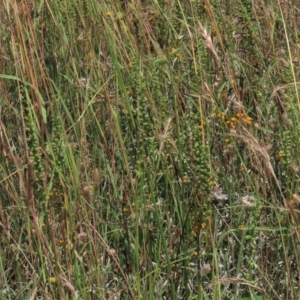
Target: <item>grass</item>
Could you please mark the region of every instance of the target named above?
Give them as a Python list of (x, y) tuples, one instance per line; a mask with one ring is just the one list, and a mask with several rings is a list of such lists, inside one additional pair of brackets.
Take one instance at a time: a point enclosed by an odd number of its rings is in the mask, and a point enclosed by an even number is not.
[(299, 299), (299, 204), (300, 131), (299, 114), (299, 42), (298, 15), (300, 8), (298, 1), (205, 0), (187, 1), (108, 1), (96, 0), (24, 1), (9, 0), (0, 3), (0, 99), (1, 107), (0, 137), (1, 194), (0, 211), (1, 243), (0, 253), (0, 299), (230, 299)]

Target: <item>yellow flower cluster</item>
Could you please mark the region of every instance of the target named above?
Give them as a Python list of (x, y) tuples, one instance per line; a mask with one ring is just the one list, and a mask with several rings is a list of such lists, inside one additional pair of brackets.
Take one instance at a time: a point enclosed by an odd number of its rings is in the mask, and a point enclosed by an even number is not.
[(276, 156), (276, 159), (279, 160), (283, 157), (284, 157), (284, 150), (283, 152), (282, 150), (278, 152)]
[(49, 283), (53, 283), (52, 284), (57, 282), (57, 281), (56, 277), (49, 277), (48, 279)]
[(231, 129), (236, 129), (237, 125), (239, 124), (248, 125), (248, 126), (252, 125), (253, 121), (253, 119), (251, 117), (247, 116), (242, 113), (237, 113), (235, 116), (226, 121), (226, 124), (229, 125)]
[(200, 130), (203, 130), (206, 124), (203, 120), (199, 125)]
[(182, 53), (179, 53), (181, 52), (177, 49), (173, 47), (171, 47), (168, 51), (171, 56), (176, 57), (179, 61), (183, 61), (183, 57), (184, 58)]
[(225, 116), (225, 112), (221, 112), (217, 113), (213, 112), (215, 113), (212, 113), (211, 117), (213, 118), (217, 118), (221, 120), (223, 120)]
[(197, 237), (200, 231), (204, 230), (206, 227), (206, 223), (202, 223), (198, 225), (194, 225), (193, 228), (192, 232), (191, 230), (191, 235), (195, 237)]

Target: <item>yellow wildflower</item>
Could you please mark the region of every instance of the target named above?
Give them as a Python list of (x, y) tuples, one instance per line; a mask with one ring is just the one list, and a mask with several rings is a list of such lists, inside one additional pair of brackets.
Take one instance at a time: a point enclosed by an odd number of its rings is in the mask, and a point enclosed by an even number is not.
[(220, 112), (218, 115), (219, 119), (223, 120), (225, 116), (225, 112)]
[(204, 129), (204, 128), (206, 124), (205, 122), (201, 122), (199, 126), (199, 127), (201, 130)]
[(176, 56), (179, 61), (182, 61), (183, 59), (183, 55), (181, 53), (177, 53)]
[(123, 213), (129, 213), (130, 211), (131, 210), (127, 207), (124, 207), (123, 209)]
[(188, 176), (185, 175), (182, 179), (182, 183), (188, 183), (189, 181), (189, 180)]
[(276, 156), (277, 161), (278, 160), (281, 159), (284, 155), (284, 150), (283, 152), (282, 150), (278, 152)]
[(171, 54), (175, 54), (177, 51), (177, 49), (173, 47), (172, 47), (170, 51)]
[(56, 277), (49, 277), (48, 279), (49, 283), (56, 283), (57, 280)]
[(116, 16), (116, 19), (119, 20), (123, 19), (124, 18), (124, 14), (120, 12), (118, 12)]
[(210, 182), (211, 186), (216, 186), (217, 184), (218, 183), (214, 180), (211, 180)]
[(297, 205), (297, 201), (294, 199), (290, 199), (292, 200), (289, 200), (288, 204), (290, 208), (295, 208)]
[(253, 121), (254, 120), (250, 117), (246, 117), (245, 119), (244, 117), (244, 121), (246, 125), (251, 125)]

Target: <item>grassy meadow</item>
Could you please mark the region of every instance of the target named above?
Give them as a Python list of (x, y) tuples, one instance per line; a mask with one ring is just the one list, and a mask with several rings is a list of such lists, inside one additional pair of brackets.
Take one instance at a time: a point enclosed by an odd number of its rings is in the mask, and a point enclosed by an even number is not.
[(254, 299), (300, 299), (300, 99), (299, 95), (300, 1), (270, 0), (55, 0), (7, 0), (0, 3), (0, 231), (0, 299), (20, 300), (29, 299), (131, 300)]

